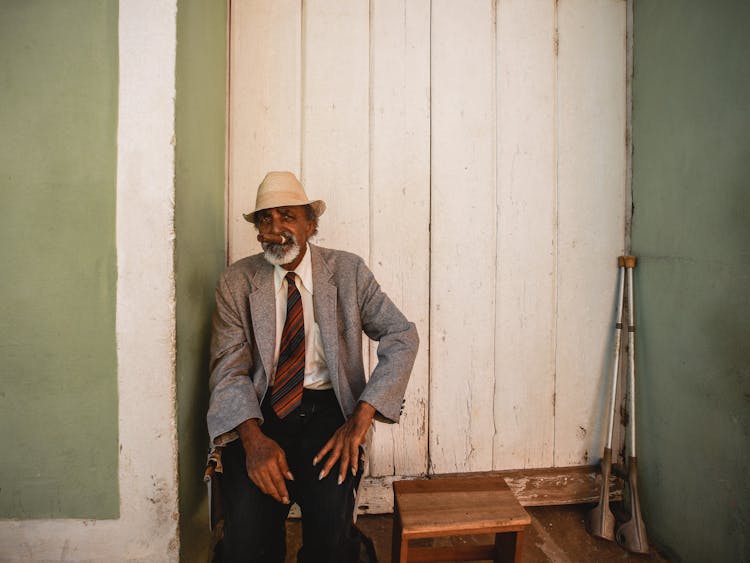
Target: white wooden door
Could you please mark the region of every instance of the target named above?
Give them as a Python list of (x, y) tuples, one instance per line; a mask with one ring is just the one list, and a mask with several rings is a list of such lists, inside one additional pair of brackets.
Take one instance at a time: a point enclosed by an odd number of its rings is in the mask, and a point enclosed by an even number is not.
[(229, 261), (259, 251), (252, 228), (240, 216), (253, 205), (255, 189), (267, 170), (289, 169), (299, 175), (310, 196), (328, 202), (316, 243), (357, 252), (366, 259), (384, 289), (418, 327), (422, 344), (408, 392), (401, 425), (376, 425), (364, 501), (373, 512), (387, 507), (393, 477), (447, 472), (574, 465), (594, 462), (600, 450), (617, 255), (623, 253), (628, 203), (626, 121), (626, 0), (231, 0), (228, 231)]

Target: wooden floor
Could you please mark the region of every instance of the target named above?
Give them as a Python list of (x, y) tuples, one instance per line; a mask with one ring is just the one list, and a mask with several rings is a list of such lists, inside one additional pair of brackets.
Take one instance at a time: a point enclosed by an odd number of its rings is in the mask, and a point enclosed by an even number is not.
[[(585, 530), (584, 521), (586, 514), (592, 505), (578, 505), (564, 506), (526, 507), (533, 520), (525, 537), (522, 561), (526, 563), (599, 563), (630, 562), (649, 563), (668, 562), (668, 559), (654, 550), (647, 555), (630, 554), (615, 543), (592, 537)], [(380, 563), (390, 562), (392, 523), (392, 518), (389, 514), (378, 516), (359, 516), (358, 523), (359, 528), (373, 540)], [(294, 563), (301, 540), (301, 528), (298, 520), (290, 520), (288, 524), (288, 550), (287, 563)], [(480, 537), (442, 539), (457, 545), (476, 543), (487, 543)], [(450, 543), (430, 545), (452, 545)]]
[[(652, 547), (650, 554), (631, 554), (615, 543), (590, 536), (585, 529), (585, 517), (599, 500), (599, 488), (596, 467), (585, 467), (533, 469), (514, 471), (432, 476), (436, 479), (449, 479), (456, 476), (481, 478), (492, 475), (502, 475), (515, 496), (531, 516), (531, 523), (525, 536), (522, 554), (522, 563), (610, 563), (619, 562), (658, 563), (670, 561)], [(380, 563), (389, 563), (391, 558), (392, 515), (365, 514), (359, 516), (357, 526), (373, 541)], [(301, 524), (299, 519), (290, 518), (287, 522), (287, 563), (294, 563), (301, 544)], [(491, 543), (490, 538), (477, 536), (423, 540), (421, 546), (461, 546)], [(610, 505), (616, 514), (620, 511), (623, 483), (613, 476), (610, 485)], [(370, 499), (365, 498), (366, 506), (360, 505), (360, 509), (372, 509), (388, 497), (391, 490), (389, 485), (383, 493)]]

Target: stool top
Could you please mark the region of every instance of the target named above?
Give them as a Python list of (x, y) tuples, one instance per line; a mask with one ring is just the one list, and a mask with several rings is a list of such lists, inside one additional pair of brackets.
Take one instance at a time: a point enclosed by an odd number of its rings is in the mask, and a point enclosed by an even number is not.
[(465, 478), (441, 478), (425, 480), (398, 481), (393, 483), (395, 498), (395, 507), (401, 520), (404, 536), (421, 537), (469, 534), (494, 533), (521, 529), (530, 524), (530, 517), (518, 502), (502, 477), (469, 477)]

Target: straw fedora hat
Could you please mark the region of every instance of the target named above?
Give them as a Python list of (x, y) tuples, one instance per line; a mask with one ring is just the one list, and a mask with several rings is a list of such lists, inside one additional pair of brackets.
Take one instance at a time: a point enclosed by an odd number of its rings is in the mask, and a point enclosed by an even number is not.
[(293, 173), (273, 171), (267, 174), (259, 186), (256, 198), (255, 210), (242, 216), (249, 222), (254, 223), (254, 214), (261, 210), (285, 206), (311, 205), (317, 217), (321, 216), (327, 207), (323, 200), (309, 200), (302, 185)]

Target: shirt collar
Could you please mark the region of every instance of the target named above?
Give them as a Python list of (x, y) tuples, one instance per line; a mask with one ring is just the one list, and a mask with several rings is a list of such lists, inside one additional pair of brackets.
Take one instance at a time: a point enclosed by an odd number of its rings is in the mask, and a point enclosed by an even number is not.
[[(299, 278), (304, 288), (312, 295), (313, 293), (312, 267), (311, 262), (311, 251), (308, 243), (303, 259), (294, 271)], [(275, 293), (277, 293), (281, 290), (284, 279), (288, 271), (279, 265), (274, 266), (274, 273)]]

